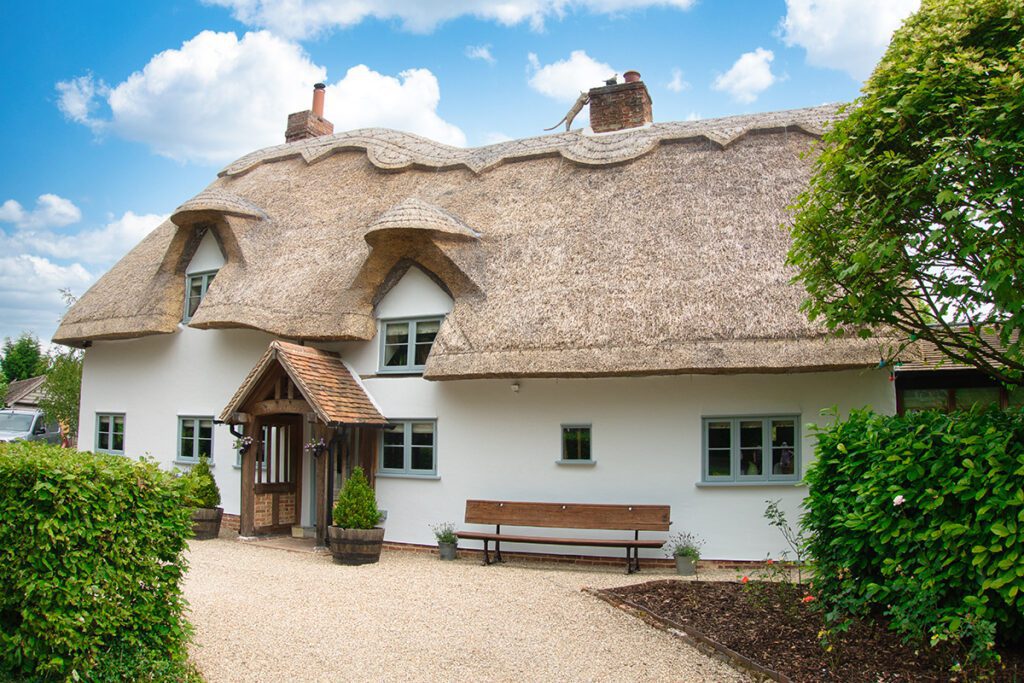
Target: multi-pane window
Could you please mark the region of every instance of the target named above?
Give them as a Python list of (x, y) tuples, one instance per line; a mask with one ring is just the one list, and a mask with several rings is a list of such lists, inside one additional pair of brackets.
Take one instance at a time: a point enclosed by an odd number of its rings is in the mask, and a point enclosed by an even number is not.
[(393, 421), (382, 431), (380, 455), (380, 471), (384, 473), (416, 475), (436, 475), (436, 422), (423, 420)]
[(799, 478), (799, 418), (795, 416), (779, 416), (775, 417), (741, 417), (705, 418), (703, 422), (703, 472), (705, 481), (792, 481)]
[(213, 426), (213, 417), (178, 417), (178, 459), (187, 462), (197, 461), (202, 457), (212, 458)]
[(562, 461), (573, 461), (588, 462), (592, 460), (591, 451), (591, 425), (562, 425), (561, 430), (562, 447), (561, 456)]
[(124, 454), (125, 417), (123, 414), (97, 414), (96, 439), (96, 451), (118, 454)]
[(929, 372), (908, 372), (897, 376), (897, 407), (900, 414), (930, 410), (949, 412), (957, 410), (968, 410), (976, 406), (981, 407), (1015, 408), (1024, 404), (1024, 390), (1020, 387), (1004, 387), (977, 372), (966, 370), (950, 370)]
[(217, 272), (217, 271), (190, 274), (186, 276), (186, 299), (183, 320), (186, 321), (190, 320), (198, 308)]
[(441, 324), (439, 317), (430, 319), (387, 321), (382, 323), (382, 338), (380, 366), (382, 371), (422, 371)]

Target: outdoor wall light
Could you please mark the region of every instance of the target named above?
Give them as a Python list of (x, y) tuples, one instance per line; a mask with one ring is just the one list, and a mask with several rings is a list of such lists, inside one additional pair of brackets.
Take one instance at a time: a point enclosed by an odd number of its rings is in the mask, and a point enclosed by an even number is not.
[(520, 383), (517, 381), (513, 381), (510, 386), (513, 393), (518, 393), (520, 390)]

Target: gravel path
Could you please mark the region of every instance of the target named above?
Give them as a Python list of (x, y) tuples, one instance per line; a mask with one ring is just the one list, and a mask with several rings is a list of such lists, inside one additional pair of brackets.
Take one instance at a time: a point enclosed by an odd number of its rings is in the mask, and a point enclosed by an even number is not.
[(472, 559), (444, 562), (422, 553), (385, 551), (379, 564), (356, 567), (335, 566), (328, 555), (300, 554), (224, 539), (192, 543), (185, 589), (197, 633), (191, 655), (210, 683), (237, 681), (337, 682), (351, 680), (382, 681), (747, 681), (745, 677), (672, 637), (580, 591), (582, 587), (605, 588), (672, 575), (653, 571), (630, 577), (611, 569), (548, 567), (531, 563), (484, 568)]

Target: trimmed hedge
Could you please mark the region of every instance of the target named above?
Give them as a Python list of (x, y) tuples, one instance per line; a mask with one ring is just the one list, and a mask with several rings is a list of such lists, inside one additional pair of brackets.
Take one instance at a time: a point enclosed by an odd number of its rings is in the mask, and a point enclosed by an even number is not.
[(803, 524), (810, 533), (808, 548), (814, 561), (814, 587), (832, 622), (842, 627), (845, 615), (883, 615), (910, 640), (950, 643), (961, 648), (969, 660), (982, 661), (992, 657), (991, 649), (996, 640), (1011, 645), (1022, 640), (1024, 622), (1024, 411), (975, 410), (950, 414), (923, 412), (893, 417), (860, 411), (817, 430), (817, 460), (807, 474), (809, 490)]
[(187, 566), (183, 556), (191, 526), (191, 509), (182, 504), (182, 484), (152, 463), (134, 461), (118, 456), (76, 452), (42, 444), (21, 442), (0, 445), (0, 625), (0, 679), (59, 680), (77, 676), (84, 680), (114, 680), (126, 669), (152, 672), (139, 680), (192, 680), (185, 653), (191, 627), (184, 617), (181, 581)]

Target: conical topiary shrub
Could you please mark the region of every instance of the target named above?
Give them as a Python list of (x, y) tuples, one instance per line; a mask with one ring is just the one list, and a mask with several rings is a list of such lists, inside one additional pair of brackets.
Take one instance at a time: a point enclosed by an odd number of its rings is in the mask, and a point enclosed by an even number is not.
[(221, 495), (210, 468), (208, 458), (203, 457), (184, 476), (184, 501), (187, 506), (196, 508), (192, 517), (194, 538), (198, 540), (206, 540), (218, 537), (223, 511), (220, 507)]
[(328, 534), (331, 552), (336, 563), (350, 565), (358, 565), (378, 562), (380, 555), (384, 533), (384, 529), (375, 526), (382, 519), (382, 514), (378, 509), (374, 492), (367, 480), (362, 468), (356, 467), (345, 483), (333, 509), (333, 519), (335, 526), (329, 527)]

